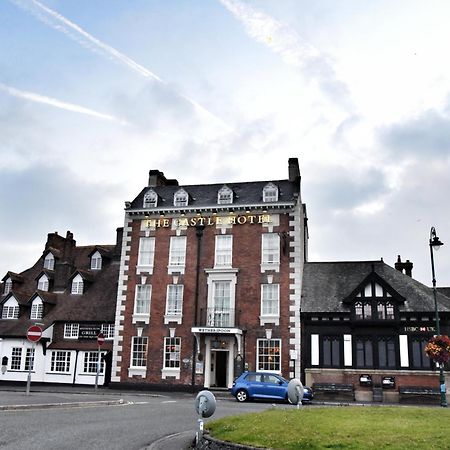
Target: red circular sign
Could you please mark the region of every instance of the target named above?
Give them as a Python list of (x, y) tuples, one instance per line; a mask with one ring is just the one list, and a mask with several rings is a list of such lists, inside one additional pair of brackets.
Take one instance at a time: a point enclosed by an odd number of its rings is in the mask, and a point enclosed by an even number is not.
[(103, 333), (99, 333), (97, 337), (97, 342), (99, 346), (103, 345), (105, 341), (105, 337), (104, 337)]
[(31, 326), (30, 326), (27, 331), (27, 339), (31, 342), (37, 342), (41, 339), (42, 335), (42, 330), (39, 326), (35, 325)]

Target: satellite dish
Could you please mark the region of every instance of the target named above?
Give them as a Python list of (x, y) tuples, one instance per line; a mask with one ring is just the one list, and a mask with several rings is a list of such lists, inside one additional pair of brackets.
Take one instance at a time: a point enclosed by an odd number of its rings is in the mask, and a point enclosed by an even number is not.
[(304, 392), (302, 383), (298, 379), (294, 378), (289, 381), (287, 391), (288, 389), (288, 397), (289, 401), (293, 404), (300, 405), (303, 398)]
[(204, 390), (199, 392), (195, 400), (195, 408), (200, 417), (207, 418), (214, 414), (216, 407), (216, 400), (214, 395), (210, 391)]

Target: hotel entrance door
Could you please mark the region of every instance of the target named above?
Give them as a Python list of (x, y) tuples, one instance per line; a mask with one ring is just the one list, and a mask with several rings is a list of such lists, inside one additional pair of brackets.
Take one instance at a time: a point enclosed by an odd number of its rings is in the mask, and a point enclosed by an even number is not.
[(212, 360), (213, 363), (211, 368), (212, 370), (212, 375), (211, 379), (212, 383), (215, 387), (227, 387), (227, 369), (228, 357), (229, 351), (213, 351), (212, 354), (213, 357)]

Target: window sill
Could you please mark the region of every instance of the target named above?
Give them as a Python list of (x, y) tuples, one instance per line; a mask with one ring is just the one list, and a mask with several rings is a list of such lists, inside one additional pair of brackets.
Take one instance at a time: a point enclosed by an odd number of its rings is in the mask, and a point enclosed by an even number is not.
[(136, 268), (136, 274), (147, 273), (150, 275), (152, 275), (154, 266), (152, 265), (137, 265)]
[(185, 273), (185, 265), (169, 265), (168, 268), (168, 274), (178, 273), (183, 274)]
[[(77, 378), (78, 376), (83, 377), (91, 376), (96, 376), (96, 372), (84, 373), (85, 372), (77, 374)], [(101, 372), (100, 371), (99, 376), (103, 376), (104, 374), (105, 373)]]
[(139, 376), (145, 379), (147, 367), (130, 367), (128, 370), (128, 377), (130, 378), (134, 376)]
[(183, 323), (182, 322), (182, 314), (178, 314), (168, 315), (166, 314), (164, 317), (164, 324), (168, 324), (171, 322), (175, 322), (179, 324)]
[(150, 316), (150, 314), (133, 314), (132, 319), (132, 323), (135, 324), (138, 322), (142, 322), (146, 324), (149, 324)]
[(272, 271), (279, 272), (280, 270), (280, 263), (278, 262), (276, 263), (261, 263), (261, 273), (263, 273), (267, 271)]
[(168, 377), (175, 377), (176, 380), (180, 379), (180, 369), (178, 368), (168, 368), (166, 369), (162, 369), (161, 372), (162, 379), (166, 379)]
[(262, 326), (266, 324), (273, 324), (277, 326), (279, 326), (279, 315), (266, 315), (264, 316), (260, 316), (260, 325)]

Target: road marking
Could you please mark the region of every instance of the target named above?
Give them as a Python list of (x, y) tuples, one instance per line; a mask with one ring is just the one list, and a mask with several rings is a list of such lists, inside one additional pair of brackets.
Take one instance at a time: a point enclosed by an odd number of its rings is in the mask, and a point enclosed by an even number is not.
[(161, 402), (162, 403), (175, 403), (178, 401), (174, 400), (170, 400)]

